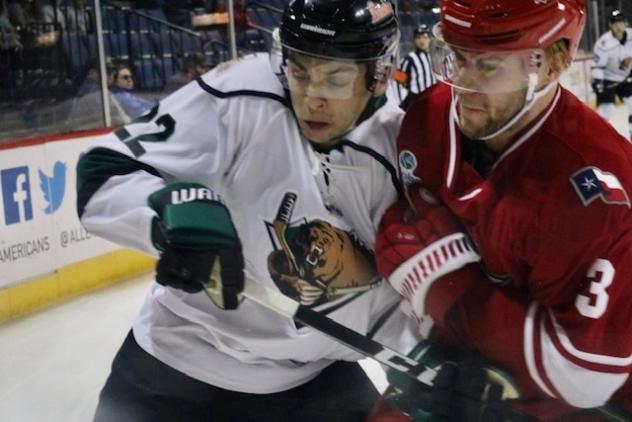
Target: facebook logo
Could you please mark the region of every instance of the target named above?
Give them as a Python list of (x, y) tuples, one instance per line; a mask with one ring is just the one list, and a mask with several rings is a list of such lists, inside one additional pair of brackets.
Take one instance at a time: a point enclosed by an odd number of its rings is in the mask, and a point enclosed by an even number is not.
[(32, 220), (33, 216), (31, 194), (28, 167), (24, 166), (7, 169), (0, 171), (0, 177), (2, 188), (4, 209), (5, 223), (9, 225), (23, 221)]

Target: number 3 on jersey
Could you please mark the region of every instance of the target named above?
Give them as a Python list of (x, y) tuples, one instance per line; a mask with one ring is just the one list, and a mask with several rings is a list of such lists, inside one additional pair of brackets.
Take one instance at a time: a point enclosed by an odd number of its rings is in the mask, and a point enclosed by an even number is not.
[(576, 299), (575, 305), (579, 312), (584, 316), (595, 319), (599, 318), (605, 313), (609, 300), (609, 296), (606, 290), (611, 284), (615, 275), (615, 269), (610, 261), (603, 259), (597, 259), (591, 266), (587, 273), (587, 277), (590, 282), (589, 289), (590, 295), (585, 295), (579, 294)]
[[(144, 133), (134, 137), (129, 133), (125, 127), (118, 130), (114, 133), (123, 143), (128, 147), (135, 157), (139, 157), (146, 152), (140, 142), (164, 142), (172, 135), (175, 129), (176, 121), (168, 114), (164, 114), (154, 121), (155, 126), (157, 126), (157, 130), (148, 133)], [(147, 113), (139, 117), (127, 126), (151, 122), (158, 113), (159, 105), (156, 105)]]

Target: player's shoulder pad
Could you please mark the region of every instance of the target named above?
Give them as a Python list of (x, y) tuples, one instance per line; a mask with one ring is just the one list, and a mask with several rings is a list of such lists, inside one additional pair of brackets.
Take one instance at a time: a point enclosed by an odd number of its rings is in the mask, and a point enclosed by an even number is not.
[(347, 139), (357, 144), (369, 147), (377, 151), (381, 151), (385, 148), (389, 150), (393, 148), (404, 116), (404, 112), (393, 99), (387, 97), (387, 101), (373, 113), (370, 117), (363, 121), (356, 127), (352, 131), (347, 134)]
[(573, 127), (569, 129), (570, 122), (559, 123), (560, 127), (566, 126), (565, 130), (554, 130), (549, 133), (552, 138), (547, 140), (546, 156), (540, 155), (542, 163), (555, 163), (554, 168), (541, 168), (540, 172), (546, 172), (550, 175), (543, 182), (543, 212), (548, 216), (541, 221), (548, 221), (550, 225), (541, 229), (564, 238), (579, 240), (589, 240), (601, 235), (605, 227), (618, 227), (624, 220), (631, 221), (632, 209), (632, 145), (605, 121), (578, 101), (574, 99), (565, 112), (572, 111), (574, 118), (572, 123)]
[(558, 229), (564, 228), (567, 230), (560, 230), (560, 234), (568, 239), (575, 239), (579, 241), (589, 241), (600, 237), (612, 228), (621, 228), (624, 223), (630, 227), (632, 212), (630, 198), (632, 191), (632, 181), (629, 176), (631, 169), (625, 170), (614, 163), (600, 162), (587, 162), (577, 166), (569, 172), (565, 189), (560, 198), (569, 198), (568, 207), (564, 209), (562, 203), (558, 209), (559, 214), (556, 223)]
[(620, 228), (626, 220), (629, 228), (632, 221), (632, 211), (630, 207), (630, 193), (632, 193), (632, 184), (625, 174), (609, 165), (601, 163), (578, 163), (570, 168), (565, 168), (563, 172), (558, 173), (559, 180), (541, 188), (548, 191), (540, 201), (538, 208), (539, 231), (550, 237), (566, 241), (585, 242), (595, 241), (603, 236), (612, 228)]
[(451, 88), (447, 85), (443, 83), (437, 83), (422, 92), (410, 106), (405, 116), (404, 125), (423, 126), (422, 121), (428, 120), (436, 122), (440, 115), (440, 110), (449, 110), (452, 97)]
[[(435, 187), (441, 185), (442, 175), (441, 171), (429, 173), (423, 171), (424, 167), (417, 164), (426, 161), (440, 163), (444, 163), (445, 145), (445, 131), (448, 126), (451, 102), (451, 88), (443, 83), (438, 83), (423, 91), (414, 101), (406, 113), (397, 140), (400, 170), (405, 184), (410, 184), (418, 181), (421, 176), (426, 185)], [(438, 164), (441, 168), (444, 164)]]
[(267, 53), (257, 53), (223, 63), (222, 63), (206, 74), (201, 79), (203, 88), (211, 93), (213, 93), (220, 97), (225, 96), (231, 97), (238, 96), (258, 96), (272, 98), (277, 97), (284, 98), (283, 88), (278, 78), (274, 73)]
[[(595, 50), (598, 50), (606, 52), (614, 49), (621, 44), (612, 34), (611, 31), (608, 31), (602, 35), (598, 40), (595, 45)], [(628, 34), (628, 38), (632, 35), (632, 34)]]

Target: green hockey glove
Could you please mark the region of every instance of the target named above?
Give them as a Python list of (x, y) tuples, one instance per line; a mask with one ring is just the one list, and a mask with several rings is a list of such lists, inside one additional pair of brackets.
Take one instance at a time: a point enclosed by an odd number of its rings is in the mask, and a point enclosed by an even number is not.
[(216, 199), (214, 194), (209, 188), (197, 183), (179, 182), (168, 186), (151, 194), (148, 199), (149, 206), (157, 212), (158, 217), (154, 219), (152, 229), (152, 240), (156, 248), (162, 252), (156, 268), (156, 281), (162, 285), (169, 286), (191, 293), (196, 293), (202, 290), (202, 284), (207, 283), (213, 274), (216, 289), (220, 292), (214, 303), (224, 309), (235, 309), (239, 303), (239, 297), (244, 285), (244, 263), (241, 244), (228, 210), (225, 205)]

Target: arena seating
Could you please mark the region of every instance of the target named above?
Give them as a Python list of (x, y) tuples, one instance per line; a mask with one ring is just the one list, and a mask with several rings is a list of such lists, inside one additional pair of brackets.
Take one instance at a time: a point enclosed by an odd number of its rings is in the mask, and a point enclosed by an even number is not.
[[(82, 30), (71, 31), (57, 23), (38, 24), (28, 28), (33, 35), (56, 33), (50, 45), (27, 48), (19, 52), (0, 50), (0, 111), (7, 110), (0, 120), (2, 131), (14, 137), (24, 133), (33, 134), (35, 127), (43, 133), (67, 129), (59, 125), (69, 108), (62, 105), (73, 101), (90, 70), (98, 67), (98, 54), (96, 28), (93, 17), (92, 2), (88, 0), (82, 12), (86, 21)], [(192, 28), (190, 19), (198, 14), (210, 13), (203, 8), (179, 7), (190, 2), (174, 3), (179, 9), (173, 10), (158, 6), (160, 1), (139, 1), (101, 0), (103, 46), (107, 62), (123, 62), (130, 65), (135, 75), (135, 90), (153, 99), (159, 99), (167, 80), (180, 69), (184, 56), (195, 51), (205, 54), (214, 65), (231, 58), (226, 24), (208, 28)], [(238, 55), (269, 50), (272, 43), (272, 32), (279, 24), (282, 12), (288, 0), (248, 0), (242, 5), (244, 20), (238, 25), (236, 36)], [(430, 9), (438, 0), (398, 0), (398, 7), (402, 30), (401, 49), (406, 52), (410, 47), (413, 27), (421, 23), (434, 23), (435, 16)], [(68, 8), (74, 4), (74, 0), (61, 0), (60, 19), (68, 19)], [(40, 0), (41, 5), (52, 5), (52, 0)]]

